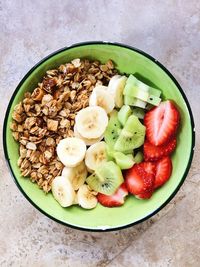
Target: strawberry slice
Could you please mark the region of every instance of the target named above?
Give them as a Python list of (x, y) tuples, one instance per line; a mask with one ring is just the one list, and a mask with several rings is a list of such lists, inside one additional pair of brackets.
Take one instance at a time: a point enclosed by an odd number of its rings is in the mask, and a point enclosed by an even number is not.
[(141, 162), (143, 163), (135, 164), (133, 167), (126, 171), (125, 176), (125, 182), (128, 190), (131, 194), (136, 195), (144, 194), (149, 192), (153, 192), (155, 175), (153, 174), (155, 173), (154, 168), (154, 164), (150, 162), (149, 163), (145, 162)]
[(141, 199), (147, 199), (151, 198), (151, 197), (153, 193), (153, 191), (151, 192), (147, 192), (137, 195), (135, 195), (136, 198)]
[[(149, 174), (152, 174), (155, 178), (156, 169), (156, 165), (154, 163), (150, 162), (144, 162), (140, 163), (141, 167), (145, 169), (144, 170)], [(141, 199), (147, 199), (151, 198), (152, 194), (153, 194), (153, 190), (150, 191), (136, 195), (135, 196), (136, 198)]]
[(155, 178), (154, 189), (155, 189), (163, 185), (164, 183), (168, 181), (171, 175), (172, 171), (172, 164), (171, 160), (168, 156), (163, 158), (156, 163), (156, 173)]
[(114, 195), (107, 195), (100, 193), (98, 193), (97, 198), (100, 204), (101, 204), (106, 207), (115, 207), (120, 206), (124, 204), (124, 200), (127, 195), (128, 195), (128, 191), (124, 182), (117, 190)]
[(178, 127), (179, 123), (180, 116), (178, 111), (173, 102), (169, 100), (168, 100), (164, 102), (163, 102), (158, 106), (152, 109), (146, 113), (144, 119), (144, 123), (146, 127), (146, 136), (149, 142), (154, 145), (157, 146), (163, 145), (165, 143), (175, 134)]
[(149, 174), (151, 174), (155, 176), (156, 172), (156, 165), (154, 163), (150, 162), (141, 162), (140, 165), (143, 169), (144, 168), (145, 171)]
[(162, 146), (157, 146), (153, 145), (147, 140), (145, 140), (143, 148), (144, 157), (145, 161), (156, 161), (162, 158), (162, 157), (170, 155), (174, 150), (176, 146), (176, 139), (174, 136), (170, 141), (165, 144), (161, 145)]

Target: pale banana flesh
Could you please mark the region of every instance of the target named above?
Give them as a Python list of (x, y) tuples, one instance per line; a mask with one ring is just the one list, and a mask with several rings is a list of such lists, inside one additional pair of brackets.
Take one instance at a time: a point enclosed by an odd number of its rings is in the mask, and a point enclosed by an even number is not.
[(94, 88), (92, 94), (90, 95), (89, 102), (89, 106), (99, 106), (103, 108), (106, 112), (108, 114), (114, 109), (115, 105), (114, 99), (112, 94), (107, 90), (103, 89), (102, 88), (97, 86), (97, 87)]
[(57, 154), (61, 162), (67, 167), (74, 167), (80, 164), (83, 160), (85, 156), (86, 150), (86, 145), (83, 140), (79, 139), (81, 138), (71, 137), (67, 137), (69, 138), (62, 139), (57, 146)]
[(106, 161), (107, 161), (106, 145), (107, 144), (103, 141), (96, 143), (92, 145), (87, 149), (85, 157), (85, 163), (89, 171), (92, 172), (102, 163)]
[(108, 118), (107, 114), (103, 108), (96, 106), (93, 107), (88, 107), (83, 109), (78, 112), (75, 118), (75, 122), (77, 129), (78, 133), (85, 138), (89, 139), (93, 139), (98, 138), (103, 135), (108, 124)]
[(73, 187), (74, 190), (78, 190), (85, 182), (87, 175), (88, 172), (86, 166), (84, 162), (81, 162), (78, 166), (74, 167), (64, 167), (63, 171), (62, 172), (62, 176), (66, 177), (71, 183)]
[(83, 140), (87, 146), (89, 146), (94, 144), (102, 140), (104, 136), (104, 134), (99, 137), (100, 138), (93, 139), (83, 138), (85, 137), (81, 136), (77, 129), (76, 124), (74, 126), (74, 133), (75, 137), (77, 137)]
[(88, 185), (84, 184), (79, 189), (77, 193), (77, 199), (78, 203), (82, 208), (89, 209), (95, 208), (98, 202), (96, 197), (97, 193), (96, 192), (91, 190)]
[(115, 75), (117, 76), (113, 76), (110, 81), (108, 87), (108, 91), (113, 95), (114, 99), (115, 105), (117, 108), (121, 108), (122, 107), (124, 103), (123, 98), (123, 91), (126, 83), (127, 77), (125, 76)]
[(74, 201), (75, 197), (75, 192), (70, 181), (67, 178), (63, 176), (58, 176), (56, 177), (55, 177), (52, 183), (52, 193), (54, 197), (57, 201), (62, 207), (68, 207), (72, 205)]

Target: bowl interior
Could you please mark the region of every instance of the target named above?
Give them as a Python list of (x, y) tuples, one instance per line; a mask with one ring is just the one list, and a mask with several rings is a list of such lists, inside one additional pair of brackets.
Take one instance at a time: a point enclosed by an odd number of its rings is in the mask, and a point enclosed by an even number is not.
[[(97, 44), (87, 44), (76, 46), (60, 51), (39, 63), (37, 67), (28, 73), (18, 87), (16, 92), (11, 100), (6, 124), (4, 129), (5, 138), (4, 143), (9, 164), (18, 185), (32, 203), (36, 205), (39, 209), (58, 221), (77, 227), (84, 229), (114, 229), (139, 222), (157, 211), (174, 193), (179, 186), (186, 175), (192, 152), (193, 147), (192, 124), (188, 108), (181, 93), (174, 82), (164, 70), (155, 62), (141, 53), (133, 50), (129, 48), (112, 44), (101, 43)], [(20, 174), (19, 168), (17, 167), (18, 151), (18, 145), (13, 138), (9, 128), (13, 107), (22, 99), (25, 92), (33, 90), (44, 74), (46, 70), (54, 68), (77, 57), (82, 58), (96, 59), (105, 62), (109, 59), (113, 60), (119, 72), (129, 74), (135, 74), (145, 82), (158, 88), (162, 91), (162, 97), (165, 99), (173, 99), (178, 105), (181, 115), (181, 125), (178, 137), (177, 148), (172, 157), (173, 163), (173, 172), (171, 178), (163, 187), (156, 191), (150, 200), (138, 200), (130, 195), (122, 207), (114, 208), (106, 208), (100, 205), (92, 210), (85, 210), (77, 206), (73, 206), (69, 208), (63, 208), (53, 199), (51, 192), (47, 195), (28, 179), (23, 178)]]

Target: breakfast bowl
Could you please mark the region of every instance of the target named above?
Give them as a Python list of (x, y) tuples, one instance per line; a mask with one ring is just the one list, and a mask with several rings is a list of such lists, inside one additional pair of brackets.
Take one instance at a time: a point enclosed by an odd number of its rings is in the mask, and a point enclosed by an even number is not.
[[(51, 54), (42, 60), (37, 64), (26, 74), (17, 87), (11, 98), (6, 112), (3, 129), (3, 141), (5, 157), (12, 175), (16, 184), (19, 189), (32, 205), (45, 215), (59, 223), (81, 230), (92, 231), (110, 231), (122, 229), (142, 222), (159, 212), (173, 198), (180, 188), (187, 176), (192, 160), (195, 141), (194, 122), (190, 106), (186, 97), (183, 91), (178, 83), (169, 71), (160, 63), (155, 59), (146, 53), (133, 47), (117, 43), (99, 42), (87, 42), (73, 45), (59, 50)], [(77, 58), (93, 60), (97, 60), (104, 64), (110, 59), (114, 62), (116, 70), (121, 74), (133, 74), (140, 78), (140, 80), (153, 87), (159, 89), (162, 93), (163, 100), (170, 99), (174, 101), (178, 107), (180, 113), (181, 121), (177, 136), (177, 147), (171, 157), (173, 165), (173, 169), (171, 177), (168, 182), (154, 192), (153, 196), (149, 199), (138, 199), (130, 194), (123, 206), (112, 208), (108, 208), (98, 204), (95, 209), (86, 210), (77, 205), (65, 208), (61, 207), (53, 197), (52, 193), (45, 194), (37, 185), (28, 179), (23, 177), (18, 166), (19, 150), (19, 144), (14, 140), (10, 126), (12, 119), (12, 114), (15, 106), (23, 99), (25, 92), (32, 92), (37, 85), (41, 80), (47, 70), (55, 69), (62, 64), (72, 61)]]

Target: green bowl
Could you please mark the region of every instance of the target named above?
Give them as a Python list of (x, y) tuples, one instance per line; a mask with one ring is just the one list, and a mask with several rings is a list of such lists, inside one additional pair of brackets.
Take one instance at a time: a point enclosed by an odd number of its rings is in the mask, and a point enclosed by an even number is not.
[[(192, 113), (187, 99), (179, 84), (166, 68), (151, 56), (135, 48), (116, 43), (98, 42), (88, 42), (74, 45), (70, 47), (64, 48), (46, 57), (32, 68), (25, 76), (19, 84), (12, 96), (8, 106), (4, 121), (3, 136), (4, 151), (7, 162), (17, 186), (27, 199), (39, 210), (44, 214), (54, 220), (67, 226), (83, 230), (98, 231), (108, 231), (121, 229), (141, 222), (151, 217), (163, 208), (175, 195), (184, 181), (186, 177), (190, 167), (193, 155), (195, 139), (194, 125)], [(177, 147), (172, 157), (173, 165), (173, 172), (169, 181), (161, 188), (157, 190), (149, 200), (139, 200), (130, 195), (123, 206), (115, 208), (108, 208), (104, 207), (99, 204), (94, 210), (84, 210), (78, 206), (74, 206), (67, 208), (62, 208), (54, 199), (51, 193), (47, 195), (28, 179), (22, 178), (17, 164), (17, 160), (19, 156), (18, 149), (18, 145), (13, 138), (9, 126), (12, 119), (11, 116), (14, 106), (22, 99), (25, 92), (33, 90), (41, 79), (47, 70), (57, 67), (61, 64), (70, 61), (75, 58), (83, 58), (96, 59), (102, 62), (112, 59), (120, 73), (135, 74), (145, 82), (161, 90), (165, 99), (173, 99), (178, 106), (181, 114), (181, 126), (178, 134)]]

